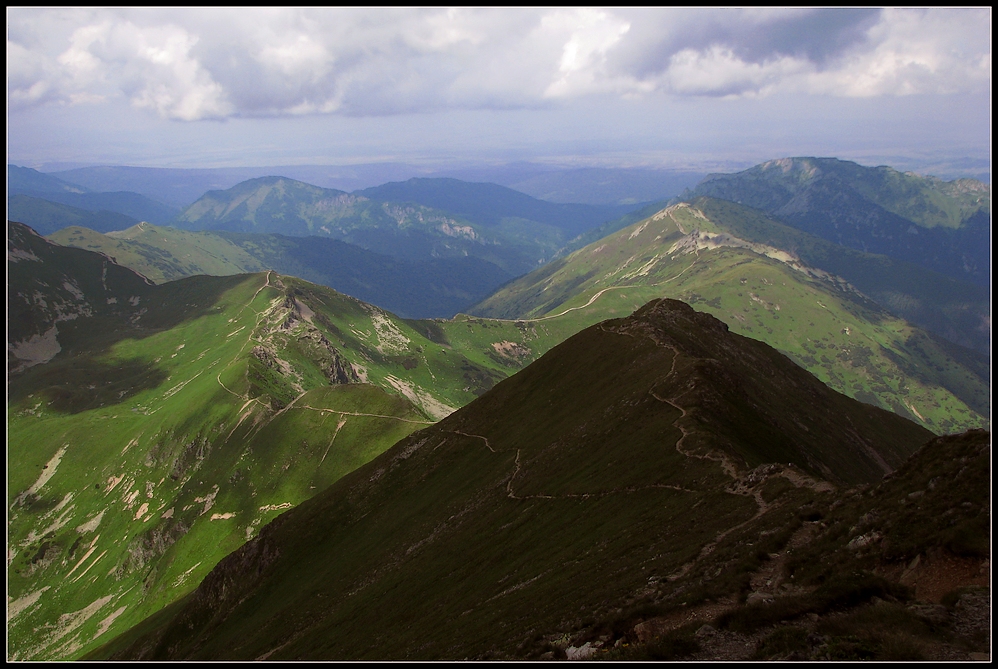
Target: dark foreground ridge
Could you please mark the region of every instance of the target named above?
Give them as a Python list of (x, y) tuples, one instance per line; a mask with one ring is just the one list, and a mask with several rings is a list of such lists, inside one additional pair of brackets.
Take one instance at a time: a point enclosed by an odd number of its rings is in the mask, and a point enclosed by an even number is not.
[(963, 659), (988, 647), (988, 591), (963, 587), (987, 583), (990, 435), (983, 430), (941, 439), (901, 417), (835, 393), (770, 347), (729, 332), (723, 323), (676, 300), (655, 300), (627, 318), (605, 321), (578, 334), (448, 418), (411, 436), (265, 527), (257, 537), (219, 563), (194, 593), (91, 655), (119, 659), (374, 659), (546, 658), (699, 659), (794, 658)]

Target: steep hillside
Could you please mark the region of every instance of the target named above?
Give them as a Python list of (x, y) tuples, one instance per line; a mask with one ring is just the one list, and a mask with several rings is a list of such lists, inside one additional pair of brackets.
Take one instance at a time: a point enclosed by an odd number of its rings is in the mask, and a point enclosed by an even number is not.
[[(697, 196), (689, 202), (736, 237), (786, 251), (808, 265), (843, 278), (888, 311), (964, 347), (990, 356), (990, 293), (988, 288), (957, 280), (913, 264), (880, 255), (863, 253), (828, 241), (773, 220), (759, 210), (729, 201)], [(573, 239), (560, 253), (566, 255), (646, 218), (679, 201), (679, 199), (649, 205)]]
[(68, 182), (51, 175), (40, 172), (30, 168), (7, 164), (7, 189), (8, 195), (16, 193), (73, 193), (77, 194), (87, 192), (87, 189), (79, 185)]
[(107, 255), (123, 266), (133, 269), (157, 284), (199, 274), (221, 276), (262, 271), (269, 268), (237, 246), (215, 233), (195, 232), (141, 223), (126, 229), (105, 234), (81, 226), (70, 226), (49, 234), (46, 238), (59, 245), (83, 249)]
[(402, 438), (474, 399), (531, 359), (532, 328), (474, 322), (405, 321), (368, 304), (302, 280), (270, 272), (223, 277), (194, 276), (156, 286), (102, 254), (54, 245), (24, 226), (8, 222), (8, 658), (68, 660), (184, 596), (226, 554), (238, 547), (281, 511), (300, 503)]
[(379, 201), (417, 204), (449, 212), (462, 218), (488, 226), (498, 226), (506, 219), (536, 222), (558, 228), (570, 239), (607, 221), (619, 218), (635, 207), (626, 205), (603, 205), (563, 204), (544, 201), (494, 183), (474, 183), (448, 178), (414, 178), (404, 182), (394, 182), (360, 191), (355, 194)]
[(192, 232), (142, 223), (129, 229), (104, 235), (79, 227), (66, 228), (48, 236), (54, 242), (104, 253), (159, 283), (197, 274), (224, 275), (258, 271), (268, 268), (327, 286), (405, 317), (416, 318), (450, 317), (484, 298), (512, 276), (487, 261), (471, 257), (439, 258), (411, 261), (379, 254), (339, 240), (319, 237), (291, 237), (273, 234)]
[(563, 233), (557, 227), (507, 219), (501, 225), (489, 227), (446, 212), (415, 204), (374, 201), (362, 196), (314, 186), (282, 177), (264, 177), (243, 182), (225, 191), (211, 191), (183, 211), (174, 224), (188, 230), (270, 233), (298, 236), (328, 236), (358, 245), (376, 252), (412, 260), (423, 260), (433, 257), (453, 257), (470, 256), (487, 260), (513, 275), (529, 271), (551, 256), (563, 242)]
[(48, 234), (69, 226), (80, 226), (103, 232), (126, 229), (139, 223), (139, 219), (114, 211), (93, 211), (24, 194), (9, 195), (7, 201), (7, 219), (22, 222), (43, 234)]
[[(135, 192), (89, 192), (81, 187), (29, 168), (8, 165), (8, 178), (7, 189), (8, 197), (15, 195), (26, 195), (53, 203), (58, 203), (92, 212), (114, 212), (141, 221), (148, 221), (154, 223), (165, 223), (172, 220), (180, 211)], [(32, 201), (23, 201), (20, 206), (24, 209)], [(37, 218), (29, 216), (30, 221)], [(46, 206), (38, 203), (34, 206)]]
[(960, 179), (952, 182), (900, 172), (884, 166), (871, 168), (831, 158), (786, 158), (767, 162), (740, 173), (708, 175), (692, 192), (692, 196), (707, 196), (733, 201), (759, 209), (796, 228), (842, 245), (867, 252), (883, 254), (984, 286), (990, 286), (990, 186), (972, 179)]
[(574, 325), (576, 331), (605, 318), (625, 315), (647, 300), (663, 296), (679, 298), (725, 321), (734, 331), (767, 342), (843, 393), (908, 416), (939, 433), (985, 426), (990, 410), (990, 379), (987, 358), (945, 343), (886, 312), (841, 278), (808, 265), (792, 253), (769, 244), (752, 241), (754, 218), (735, 226), (714, 212), (708, 217), (700, 207), (680, 203), (509, 283), (471, 311), (483, 317), (520, 319), (549, 327)]
[(713, 221), (721, 222), (729, 232), (742, 239), (775, 247), (789, 252), (805, 264), (843, 278), (865, 295), (893, 314), (911, 322), (964, 347), (990, 356), (990, 289), (963, 281), (959, 281), (913, 264), (880, 255), (868, 254), (835, 244), (774, 221), (759, 211), (727, 201), (703, 197), (690, 202)]
[[(751, 591), (769, 557), (804, 545), (846, 482), (876, 482), (932, 436), (906, 419), (836, 394), (768, 346), (734, 334), (714, 318), (673, 300), (652, 301), (629, 318), (607, 321), (577, 334), (479, 399), (435, 425), (405, 439), (387, 452), (264, 528), (256, 539), (225, 559), (181, 605), (151, 619), (93, 656), (121, 659), (335, 660), (509, 658), (568, 648), (576, 660), (604, 647), (637, 642), (637, 625), (659, 612), (707, 603), (728, 610)], [(833, 591), (824, 609), (864, 602), (885, 589), (864, 589), (862, 577), (857, 588)], [(801, 574), (779, 594), (799, 597), (814, 592), (815, 576)], [(954, 481), (942, 479), (934, 485), (950, 492)], [(828, 593), (818, 588), (815, 605)]]

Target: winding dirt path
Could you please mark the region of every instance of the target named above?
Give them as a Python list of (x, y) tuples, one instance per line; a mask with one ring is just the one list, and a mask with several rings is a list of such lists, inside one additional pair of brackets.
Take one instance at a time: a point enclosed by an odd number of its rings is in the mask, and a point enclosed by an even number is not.
[(307, 405), (301, 405), (295, 408), (339, 414), (345, 416), (368, 417), (397, 420), (403, 422), (426, 425), (431, 425), (436, 424), (432, 421), (418, 420), (389, 415), (345, 411), (330, 408), (314, 407)]
[(607, 287), (599, 291), (591, 297), (587, 303), (583, 305), (569, 308), (556, 314), (533, 318), (506, 319), (498, 318), (490, 318), (486, 320), (502, 322), (517, 322), (528, 323), (539, 322), (559, 318), (573, 311), (584, 309), (590, 306), (600, 297), (605, 293), (612, 290), (619, 290), (635, 288), (656, 288), (667, 284), (678, 279), (684, 274), (695, 266), (700, 259), (698, 247), (694, 246), (694, 259), (692, 263), (681, 271), (676, 275), (663, 281), (653, 284), (631, 284)]

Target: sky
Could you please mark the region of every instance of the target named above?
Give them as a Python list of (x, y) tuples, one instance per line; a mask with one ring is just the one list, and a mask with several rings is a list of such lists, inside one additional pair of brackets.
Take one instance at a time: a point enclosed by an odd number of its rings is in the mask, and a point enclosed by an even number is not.
[(445, 165), (529, 161), (562, 165), (713, 169), (726, 165), (748, 165), (783, 156), (820, 155), (904, 168), (991, 169), (991, 8), (937, 9), (705, 9), (617, 8), (95, 9), (7, 8), (8, 163), (37, 167), (80, 164), (198, 167), (367, 163), (389, 161)]

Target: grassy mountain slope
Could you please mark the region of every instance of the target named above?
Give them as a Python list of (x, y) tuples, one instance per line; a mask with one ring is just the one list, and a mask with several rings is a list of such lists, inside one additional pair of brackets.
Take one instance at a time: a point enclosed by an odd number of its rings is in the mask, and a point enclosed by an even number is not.
[(164, 607), (195, 586), (217, 561), (247, 540), (279, 512), (301, 502), (404, 437), (476, 398), (536, 355), (520, 342), (536, 335), (511, 323), (489, 327), (476, 322), (408, 321), (327, 288), (271, 272), (223, 277), (196, 276), (157, 285), (101, 254), (54, 245), (20, 224), (8, 223), (8, 370), (8, 616), (9, 658), (67, 660)]
[(15, 220), (28, 225), (42, 234), (48, 234), (69, 226), (80, 226), (103, 232), (126, 229), (137, 224), (140, 220), (115, 211), (93, 211), (24, 194), (12, 194), (7, 199), (7, 212), (8, 220)]
[(89, 190), (81, 186), (63, 180), (51, 175), (40, 172), (30, 168), (7, 164), (7, 183), (8, 195), (19, 192), (48, 193), (82, 193)]
[(758, 210), (715, 198), (698, 198), (690, 202), (712, 220), (723, 221), (727, 230), (739, 238), (776, 247), (790, 252), (804, 263), (843, 278), (890, 312), (964, 347), (973, 349), (980, 353), (990, 354), (990, 293), (987, 288), (956, 280), (912, 264), (880, 255), (867, 254), (835, 244), (774, 221)]
[(722, 323), (681, 303), (667, 300), (650, 303), (632, 316), (587, 328), (449, 418), (412, 436), (263, 529), (257, 538), (225, 559), (184, 602), (99, 651), (119, 659), (391, 659), (504, 658), (527, 655), (547, 639), (588, 634), (609, 642), (633, 633), (625, 612), (671, 600), (676, 607), (695, 597), (689, 586), (707, 568), (715, 577), (698, 601), (736, 596), (762, 562), (757, 553), (784, 549), (806, 513), (829, 507), (837, 486), (813, 475), (820, 470), (836, 482), (876, 481), (932, 436), (912, 422), (833, 392), (770, 347), (727, 331)]
[(126, 229), (106, 235), (81, 226), (71, 226), (47, 235), (48, 239), (60, 245), (74, 247), (105, 254), (120, 264), (133, 269), (156, 283), (202, 274), (220, 276), (261, 271), (268, 268), (243, 250), (214, 233), (195, 232), (141, 223)]
[(138, 193), (117, 191), (111, 192), (89, 192), (84, 188), (29, 168), (8, 165), (8, 180), (7, 189), (8, 197), (12, 195), (25, 195), (93, 212), (115, 212), (140, 221), (147, 221), (155, 223), (166, 223), (178, 214), (179, 210), (151, 199)]
[(471, 257), (439, 258), (411, 261), (378, 254), (348, 243), (329, 238), (235, 233), (190, 232), (172, 228), (144, 224), (105, 236), (77, 227), (61, 230), (48, 237), (55, 242), (105, 253), (157, 282), (199, 274), (224, 275), (272, 269), (330, 287), (403, 316), (420, 318), (449, 317), (482, 299), (511, 276), (487, 261)]
[(616, 219), (634, 207), (623, 205), (605, 205), (563, 204), (544, 201), (506, 187), (491, 183), (474, 183), (448, 178), (414, 178), (403, 182), (393, 182), (360, 191), (356, 194), (379, 201), (414, 203), (449, 212), (468, 220), (495, 227), (508, 218), (535, 222), (553, 226), (562, 230), (569, 239), (612, 219)]
[(723, 218), (710, 218), (699, 208), (682, 202), (512, 282), (471, 311), (481, 316), (539, 321), (546, 327), (573, 325), (576, 331), (605, 318), (625, 315), (645, 301), (665, 295), (681, 299), (725, 321), (734, 331), (769, 343), (839, 391), (915, 419), (938, 433), (985, 425), (989, 411), (990, 382), (987, 361), (970, 351), (958, 350), (891, 315), (855, 291), (844, 280), (808, 266), (786, 251), (740, 238)]
[(990, 186), (972, 179), (964, 179), (948, 182), (882, 167), (870, 168), (831, 158), (786, 158), (767, 162), (740, 173), (709, 175), (692, 191), (693, 195), (709, 196), (741, 203), (765, 211), (781, 221), (822, 238), (862, 251), (883, 254), (928, 268), (956, 278), (986, 286), (990, 284)]
[(131, 218), (156, 224), (166, 224), (179, 214), (179, 210), (152, 200), (138, 193), (126, 192), (91, 193), (63, 193), (41, 194), (25, 192), (29, 195), (36, 195), (50, 201), (60, 203), (93, 212), (109, 211), (123, 214)]

